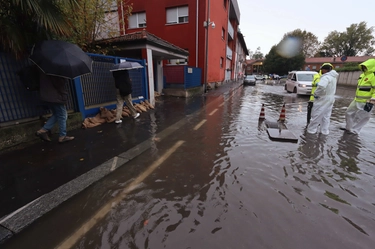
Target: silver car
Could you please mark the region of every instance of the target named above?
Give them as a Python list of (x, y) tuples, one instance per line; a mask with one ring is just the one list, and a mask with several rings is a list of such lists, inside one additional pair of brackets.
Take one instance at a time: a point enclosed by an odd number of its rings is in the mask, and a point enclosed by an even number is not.
[(244, 78), (243, 83), (245, 85), (255, 85), (256, 83), (256, 79), (254, 75), (248, 75)]

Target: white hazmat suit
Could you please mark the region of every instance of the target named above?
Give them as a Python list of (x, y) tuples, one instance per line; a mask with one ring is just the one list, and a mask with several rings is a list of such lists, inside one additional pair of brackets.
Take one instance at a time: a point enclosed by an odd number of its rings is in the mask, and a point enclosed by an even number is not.
[(338, 74), (335, 70), (332, 70), (322, 75), (318, 84), (317, 88), (314, 93), (315, 98), (314, 105), (312, 109), (311, 120), (307, 128), (307, 132), (313, 134), (317, 133), (318, 127), (320, 124), (320, 132), (325, 135), (329, 134), (330, 117), (332, 112), (333, 105), (335, 101), (335, 96)]

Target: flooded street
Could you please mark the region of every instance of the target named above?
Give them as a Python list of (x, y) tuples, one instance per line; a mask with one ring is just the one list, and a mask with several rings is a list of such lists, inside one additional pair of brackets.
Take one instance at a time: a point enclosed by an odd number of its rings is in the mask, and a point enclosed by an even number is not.
[[(259, 84), (255, 86), (245, 86), (223, 95), (208, 95), (203, 109), (187, 114), (185, 118), (169, 128), (169, 133), (157, 132), (151, 142), (151, 148), (112, 173), (44, 216), (4, 245), (4, 249), (17, 248), (65, 248), (88, 249), (100, 248), (161, 249), (268, 248), (306, 249), (311, 248), (369, 249), (374, 247), (375, 241), (375, 138), (375, 125), (374, 114), (359, 136), (346, 134), (338, 128), (345, 124), (345, 111), (354, 96), (354, 88), (338, 88), (328, 136), (306, 134), (306, 112), (308, 97), (285, 92), (283, 85)], [(270, 141), (264, 123), (258, 120), (262, 104), (265, 104), (265, 116), (267, 121), (277, 121), (284, 102), (286, 109), (286, 126), (298, 139), (297, 143)], [(153, 133), (159, 116), (151, 117), (149, 132)]]

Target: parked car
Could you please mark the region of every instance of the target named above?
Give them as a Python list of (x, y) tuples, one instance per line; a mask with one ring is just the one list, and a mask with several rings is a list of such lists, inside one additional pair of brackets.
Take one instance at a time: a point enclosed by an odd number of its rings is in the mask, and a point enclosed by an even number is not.
[(285, 89), (287, 92), (291, 92), (295, 93), (299, 95), (310, 95), (311, 93), (313, 78), (316, 73), (317, 75), (317, 72), (311, 71), (293, 71), (288, 74), (285, 85)]
[(258, 80), (265, 80), (266, 78), (265, 79), (264, 75), (255, 75), (255, 79)]
[(273, 74), (272, 77), (273, 80), (280, 80), (280, 76), (276, 74)]
[(254, 85), (256, 84), (256, 80), (257, 80), (254, 75), (248, 75), (244, 78), (243, 83), (245, 85)]

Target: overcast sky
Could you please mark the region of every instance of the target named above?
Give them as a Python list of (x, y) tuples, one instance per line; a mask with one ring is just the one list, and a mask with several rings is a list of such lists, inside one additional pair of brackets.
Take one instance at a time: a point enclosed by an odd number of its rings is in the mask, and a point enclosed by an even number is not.
[(244, 36), (247, 48), (254, 52), (258, 47), (261, 47), (261, 51), (265, 56), (269, 52), (272, 46), (278, 44), (286, 33), (290, 32), (296, 29), (305, 30), (312, 33), (317, 36), (321, 43), (327, 36), (332, 31), (344, 32), (352, 24), (358, 24), (364, 20), (367, 24), (367, 28), (375, 26), (375, 0), (369, 0), (354, 1), (346, 0), (317, 0), (313, 1), (291, 0), (237, 0), (239, 5), (241, 15), (239, 28)]

